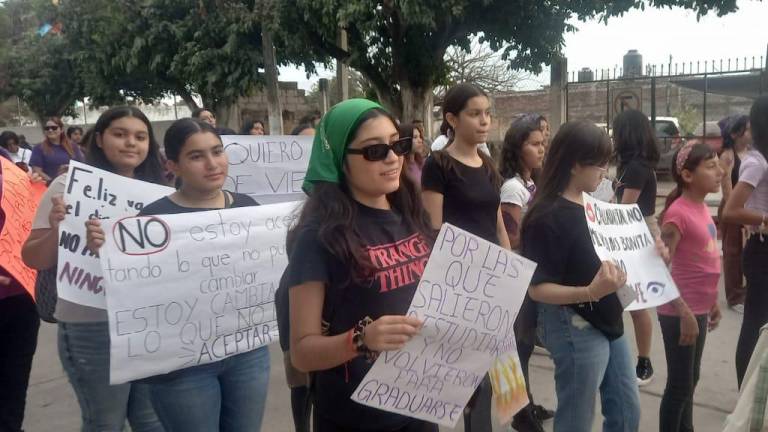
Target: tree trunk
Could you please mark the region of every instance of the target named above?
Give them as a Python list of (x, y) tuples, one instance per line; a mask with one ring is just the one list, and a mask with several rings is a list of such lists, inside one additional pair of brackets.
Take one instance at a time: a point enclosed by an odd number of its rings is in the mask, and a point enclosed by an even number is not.
[(191, 93), (184, 89), (176, 91), (179, 96), (184, 102), (190, 110), (190, 111), (194, 111), (195, 109), (199, 108), (199, 106), (192, 96)]
[(432, 89), (432, 85), (422, 86), (411, 86), (407, 83), (401, 83), (400, 95), (402, 110), (400, 120), (405, 123), (409, 123), (415, 120), (421, 120), (426, 124), (428, 119), (423, 118), (428, 111), (431, 112), (430, 102)]

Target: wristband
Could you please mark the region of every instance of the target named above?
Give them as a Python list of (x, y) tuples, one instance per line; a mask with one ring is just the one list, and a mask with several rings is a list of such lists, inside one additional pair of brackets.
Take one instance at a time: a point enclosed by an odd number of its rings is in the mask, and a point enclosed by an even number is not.
[(370, 350), (364, 341), (366, 327), (374, 321), (369, 317), (365, 317), (364, 319), (360, 320), (356, 326), (352, 330), (352, 345), (357, 353), (364, 355), (369, 363), (374, 361), (378, 356), (378, 352)]

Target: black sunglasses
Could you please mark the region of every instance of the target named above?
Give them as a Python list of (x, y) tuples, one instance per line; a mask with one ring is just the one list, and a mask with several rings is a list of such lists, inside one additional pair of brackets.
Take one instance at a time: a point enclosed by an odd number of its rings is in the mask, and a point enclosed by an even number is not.
[(45, 126), (44, 129), (46, 131), (54, 131), (59, 129), (59, 126)]
[(368, 145), (360, 149), (347, 148), (347, 154), (361, 154), (365, 160), (373, 162), (385, 160), (388, 156), (390, 149), (396, 156), (402, 156), (408, 154), (412, 148), (412, 137), (405, 137), (407, 138), (402, 138), (390, 144), (380, 143)]

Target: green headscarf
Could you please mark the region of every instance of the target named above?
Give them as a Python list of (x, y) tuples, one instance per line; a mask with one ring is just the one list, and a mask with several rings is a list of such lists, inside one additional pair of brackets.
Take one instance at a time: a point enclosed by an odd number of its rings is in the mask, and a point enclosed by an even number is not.
[(342, 177), (344, 157), (352, 129), (358, 122), (361, 116), (373, 109), (383, 109), (379, 104), (365, 99), (349, 99), (335, 105), (321, 120), (316, 130), (307, 171), (302, 188), (306, 193), (310, 193), (315, 183), (324, 182), (339, 183)]

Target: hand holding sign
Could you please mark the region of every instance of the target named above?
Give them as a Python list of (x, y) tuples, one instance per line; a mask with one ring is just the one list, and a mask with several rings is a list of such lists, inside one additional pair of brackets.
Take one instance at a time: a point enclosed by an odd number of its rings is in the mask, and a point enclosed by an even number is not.
[(620, 288), (625, 285), (627, 280), (626, 273), (617, 267), (613, 262), (607, 261), (603, 261), (598, 272), (588, 287), (588, 292), (595, 302), (608, 295), (616, 292)]
[(104, 243), (105, 239), (105, 234), (101, 226), (101, 222), (97, 219), (91, 219), (85, 222), (86, 232), (86, 243), (89, 250), (94, 254), (98, 254), (98, 251)]
[(365, 328), (364, 335), (364, 343), (370, 350), (378, 352), (385, 351), (392, 351), (400, 349), (417, 334), (423, 323), (418, 318), (411, 316), (398, 316), (388, 315), (379, 318)]
[(53, 196), (51, 199), (53, 205), (49, 214), (49, 222), (51, 229), (58, 229), (60, 223), (65, 219), (66, 215), (66, 208), (63, 197), (60, 195), (58, 196)]

